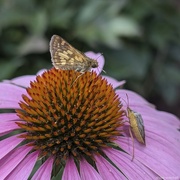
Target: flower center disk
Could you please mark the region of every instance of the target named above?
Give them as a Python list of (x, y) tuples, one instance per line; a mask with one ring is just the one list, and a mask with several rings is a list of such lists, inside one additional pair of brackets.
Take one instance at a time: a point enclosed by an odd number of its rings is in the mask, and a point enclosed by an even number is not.
[(71, 156), (79, 158), (83, 156), (93, 157), (93, 153), (98, 153), (105, 147), (115, 139), (115, 137), (120, 135), (122, 133), (117, 129), (122, 125), (123, 111), (121, 107), (120, 101), (113, 88), (106, 80), (99, 76), (94, 72), (87, 72), (80, 76), (80, 73), (75, 71), (61, 70), (52, 69), (45, 72), (40, 76), (37, 76), (35, 81), (31, 82), (26, 95), (22, 95), (23, 99), (19, 104), (21, 109), (16, 110), (17, 114), (23, 121), (17, 123), (25, 133), (23, 133), (20, 137), (25, 139), (32, 146), (34, 150), (40, 150), (42, 156), (49, 156), (53, 155), (57, 158), (67, 159), (67, 157)]

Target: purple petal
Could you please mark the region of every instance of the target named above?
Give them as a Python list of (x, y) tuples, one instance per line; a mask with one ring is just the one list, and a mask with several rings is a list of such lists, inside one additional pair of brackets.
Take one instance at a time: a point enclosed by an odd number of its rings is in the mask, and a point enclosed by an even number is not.
[(0, 100), (0, 109), (18, 109), (19, 107), (17, 103), (17, 102), (12, 101), (8, 100)]
[(3, 113), (1, 114), (0, 115), (0, 123), (13, 120), (13, 121), (18, 120), (19, 120), (19, 118), (16, 113)]
[[(160, 176), (163, 177), (180, 175), (179, 168), (179, 159), (178, 154), (176, 154), (172, 148), (173, 144), (168, 145), (166, 140), (162, 138), (159, 138), (155, 135), (147, 133), (146, 140), (146, 146), (141, 145), (136, 142), (134, 142), (135, 147), (134, 151), (134, 160), (136, 160), (136, 159), (143, 164), (144, 164), (144, 167), (147, 167), (154, 172)], [(124, 137), (118, 142), (117, 140), (117, 144), (123, 149), (130, 154), (132, 154), (133, 149), (132, 148), (132, 140), (129, 138)], [(162, 142), (163, 140), (164, 144), (160, 142)], [(149, 136), (153, 136), (150, 138)]]
[[(134, 138), (135, 154), (135, 159), (136, 159), (161, 177), (175, 177), (180, 175), (179, 169), (180, 155), (179, 146), (180, 148), (180, 132), (177, 130), (180, 125), (178, 118), (168, 113), (156, 111), (153, 106), (147, 102), (147, 101), (137, 94), (133, 92), (125, 90), (117, 90), (116, 93), (123, 99), (127, 99), (126, 94), (127, 92), (129, 101), (129, 105), (125, 103), (124, 105), (126, 109), (128, 105), (129, 107), (135, 111), (141, 114), (143, 119), (144, 123), (146, 138), (146, 146), (141, 144)], [(130, 137), (129, 133), (124, 133), (124, 137), (119, 138), (117, 142), (118, 145), (127, 152), (132, 155), (132, 141)], [(128, 122), (127, 124), (128, 128), (129, 126)], [(125, 125), (124, 128), (125, 130)]]
[(79, 173), (73, 159), (71, 158), (70, 158), (66, 161), (66, 165), (63, 173), (62, 180), (81, 180)]
[[(4, 80), (3, 83), (8, 83), (24, 87), (26, 88), (29, 87), (30, 83), (30, 81), (32, 81), (36, 80), (36, 75), (25, 75), (23, 76), (17, 77), (13, 79), (9, 80)], [(41, 70), (37, 73), (37, 75), (41, 75), (46, 69), (43, 69)]]
[(13, 130), (21, 128), (13, 121), (4, 121), (6, 122), (1, 122), (0, 125), (0, 136), (2, 134), (7, 133)]
[[(135, 159), (136, 159), (146, 166), (147, 166), (153, 171), (159, 175), (159, 176), (164, 177), (169, 175), (174, 176), (180, 175), (179, 169), (180, 155), (179, 146), (180, 148), (180, 133), (177, 129), (178, 126), (176, 126), (172, 123), (173, 119), (171, 119), (164, 121), (164, 115), (162, 118), (161, 115), (162, 113), (159, 114), (158, 111), (155, 110), (149, 107), (145, 107), (141, 109), (139, 106), (137, 109), (141, 114), (143, 118), (144, 122), (146, 138), (146, 147), (145, 145), (141, 145), (135, 138), (134, 140), (135, 152)], [(133, 149), (132, 148), (132, 141), (130, 137), (130, 135), (125, 134), (124, 133), (125, 137), (121, 137), (117, 142), (118, 145), (123, 149), (130, 154), (132, 154)]]
[(105, 150), (105, 153), (122, 172), (127, 178), (128, 179), (143, 179), (141, 180), (148, 179), (153, 179), (157, 178), (157, 175), (150, 170), (149, 169), (149, 168), (145, 166), (135, 159), (134, 159), (132, 163), (131, 158), (131, 156), (121, 151), (120, 151), (113, 149), (109, 149)]
[(86, 180), (90, 179), (97, 180), (101, 180), (102, 178), (94, 168), (84, 159), (83, 158), (80, 162), (80, 169), (81, 179), (88, 179)]
[(98, 61), (98, 66), (99, 64), (98, 68), (96, 68), (92, 71), (94, 71), (98, 74), (100, 74), (103, 69), (104, 65), (105, 62), (104, 57), (101, 53), (95, 53), (91, 51), (87, 52), (86, 51), (85, 55), (92, 59), (94, 59)]
[(16, 113), (2, 113), (4, 114), (0, 114), (0, 135), (3, 135), (12, 131), (12, 130), (19, 129), (19, 127), (15, 122), (15, 121), (19, 121), (20, 120), (18, 116), (17, 117)]
[(3, 158), (0, 161), (0, 179), (3, 179), (13, 171), (11, 170), (14, 170), (19, 163), (24, 159), (27, 154), (31, 151), (32, 147), (25, 146), (21, 146), (20, 148), (14, 150), (9, 153)]
[(43, 164), (37, 171), (32, 178), (32, 180), (39, 180), (37, 179), (49, 180), (51, 179), (51, 175), (53, 164), (53, 160), (54, 162), (53, 158), (50, 158), (46, 160)]
[(111, 77), (107, 76), (104, 76), (103, 74), (103, 76), (108, 82), (109, 83), (113, 86), (114, 89), (124, 85), (126, 82), (127, 81), (122, 80), (124, 81), (118, 81), (115, 79)]
[(0, 151), (0, 159), (1, 159), (12, 150), (20, 143), (25, 139), (19, 138), (17, 137), (20, 135), (16, 135), (11, 137), (10, 137), (0, 141), (0, 148), (1, 146)]
[(48, 70), (46, 69), (42, 69), (36, 73), (38, 74), (36, 75), (41, 75), (46, 71)]
[(34, 75), (27, 75), (23, 76), (17, 77), (16, 78), (9, 80), (5, 80), (2, 82), (7, 83), (8, 83), (24, 87), (28, 87), (30, 85), (30, 81), (34, 81), (36, 78), (36, 76)]
[[(121, 90), (117, 89), (119, 90), (116, 90), (116, 93), (119, 95), (120, 99), (126, 108), (128, 105), (128, 100), (129, 98), (129, 104), (130, 108), (132, 106), (139, 106), (143, 107), (143, 105), (149, 106), (153, 107), (153, 105), (151, 104), (139, 95), (137, 93), (133, 92), (134, 91), (119, 89)], [(128, 99), (127, 98), (128, 95)]]
[[(146, 123), (147, 125), (146, 130), (147, 128), (147, 133), (149, 133), (150, 139), (155, 138), (157, 138), (155, 142), (158, 143), (159, 143), (163, 146), (170, 148), (170, 147), (172, 148), (167, 150), (170, 151), (170, 150), (172, 151), (167, 153), (172, 154), (173, 152), (173, 156), (176, 155), (174, 154), (179, 155), (179, 161), (180, 159), (180, 153), (179, 149), (180, 145), (180, 133), (177, 129), (177, 127), (172, 126), (168, 123), (164, 122), (163, 119), (159, 119), (161, 120), (157, 122), (157, 118), (155, 123), (151, 122), (150, 121), (154, 118), (146, 118), (147, 123)], [(168, 135), (167, 133), (168, 131)]]
[(25, 89), (14, 85), (2, 83), (0, 83), (0, 108), (19, 108), (18, 102), (22, 100), (22, 94), (27, 94)]
[(6, 178), (7, 179), (19, 180), (20, 179), (28, 179), (29, 175), (30, 175), (35, 164), (37, 160), (39, 152), (38, 154), (37, 150), (36, 152), (34, 152), (30, 154), (23, 159), (24, 160), (20, 162), (16, 167)]
[(101, 156), (95, 156), (96, 161), (96, 165), (99, 173), (103, 179), (117, 180), (119, 179), (123, 180), (124, 179), (128, 179), (125, 176), (112, 165), (106, 160)]
[(160, 115), (164, 122), (165, 120), (166, 122), (171, 124), (172, 125), (176, 126), (177, 127), (178, 125), (180, 129), (180, 122), (178, 118), (174, 115), (167, 112), (159, 111), (158, 110), (159, 117)]

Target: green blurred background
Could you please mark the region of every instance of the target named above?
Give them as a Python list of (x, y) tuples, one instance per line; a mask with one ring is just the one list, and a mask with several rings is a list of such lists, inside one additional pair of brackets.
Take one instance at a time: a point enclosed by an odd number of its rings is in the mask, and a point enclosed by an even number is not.
[(0, 0), (0, 80), (7, 79), (27, 74), (36, 74), (37, 71), (44, 68), (51, 68), (51, 63), (49, 49), (49, 40), (53, 34), (57, 34), (61, 36), (78, 49), (83, 52), (91, 50), (103, 53), (106, 63), (104, 68), (106, 75), (111, 76), (119, 80), (125, 79), (127, 81), (125, 88), (138, 92), (152, 103), (160, 110), (164, 110), (175, 114), (180, 117), (180, 35), (180, 0), (153, 0), (149, 1), (141, 0), (74, 0)]

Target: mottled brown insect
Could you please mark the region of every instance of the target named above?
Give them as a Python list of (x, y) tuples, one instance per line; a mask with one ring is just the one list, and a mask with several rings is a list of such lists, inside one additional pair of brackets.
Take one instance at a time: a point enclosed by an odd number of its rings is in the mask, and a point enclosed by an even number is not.
[(84, 54), (79, 51), (73, 47), (67, 42), (64, 39), (57, 35), (53, 35), (50, 42), (50, 48), (51, 58), (53, 66), (57, 69), (68, 70), (74, 70), (83, 73), (92, 69), (90, 68), (94, 68), (98, 67), (98, 62), (95, 60), (88, 57)]
[(129, 100), (127, 94), (126, 94), (128, 101), (127, 112), (127, 116), (129, 120), (130, 125), (129, 132), (131, 136), (133, 143), (133, 152), (132, 161), (134, 158), (134, 141), (132, 133), (132, 131), (135, 137), (138, 141), (139, 142), (142, 144), (146, 145), (145, 138), (145, 132), (143, 119), (141, 115), (137, 112), (136, 112), (131, 109), (130, 110), (129, 104)]

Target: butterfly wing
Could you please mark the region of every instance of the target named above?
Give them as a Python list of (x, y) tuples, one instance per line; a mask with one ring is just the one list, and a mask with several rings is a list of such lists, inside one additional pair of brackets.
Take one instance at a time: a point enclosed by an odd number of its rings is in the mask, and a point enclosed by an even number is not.
[(89, 58), (79, 51), (73, 47), (67, 42), (64, 39), (57, 35), (53, 35), (50, 42), (50, 50), (52, 63), (56, 69), (69, 70), (74, 70), (82, 72), (88, 71), (90, 68), (90, 58)]

